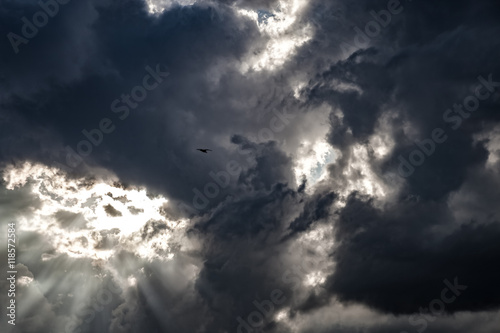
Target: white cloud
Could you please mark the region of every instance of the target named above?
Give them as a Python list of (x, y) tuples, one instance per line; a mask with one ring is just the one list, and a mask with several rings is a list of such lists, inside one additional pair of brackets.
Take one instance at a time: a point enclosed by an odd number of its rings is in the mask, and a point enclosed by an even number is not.
[(266, 15), (262, 18), (263, 12), (260, 12), (261, 17), (259, 17), (259, 12), (250, 10), (237, 8), (236, 12), (241, 16), (249, 18), (255, 22), (261, 34), (267, 41), (264, 46), (256, 46), (256, 48), (252, 48), (250, 53), (245, 58), (242, 63), (240, 70), (244, 73), (251, 71), (274, 70), (279, 68), (294, 56), (298, 48), (308, 42), (313, 37), (313, 30), (311, 24), (299, 24), (298, 20), (308, 2), (301, 0), (287, 1), (279, 1), (278, 6), (273, 12)]
[[(120, 249), (126, 249), (145, 259), (159, 259), (164, 260), (173, 258), (175, 249), (181, 248), (184, 241), (184, 231), (188, 224), (188, 220), (171, 220), (163, 210), (169, 201), (161, 196), (151, 197), (144, 188), (120, 188), (117, 177), (91, 179), (87, 178), (70, 179), (61, 170), (27, 162), (20, 166), (9, 165), (2, 171), (7, 190), (16, 191), (28, 186), (32, 195), (41, 202), (40, 206), (34, 209), (29, 216), (22, 214), (16, 216), (19, 230), (33, 231), (45, 236), (51, 243), (57, 253), (65, 253), (72, 257), (99, 259), (108, 259)], [(51, 258), (53, 254), (41, 254), (41, 258)]]
[(185, 6), (189, 6), (201, 1), (193, 0), (145, 0), (149, 10), (150, 14), (160, 14), (164, 11), (175, 5)]
[(334, 160), (334, 153), (332, 148), (327, 142), (323, 141), (310, 142), (306, 141), (301, 144), (298, 154), (299, 157), (296, 163), (294, 170), (298, 186), (302, 182), (302, 177), (306, 177), (309, 185), (312, 186), (318, 182), (326, 178), (327, 174), (326, 165)]

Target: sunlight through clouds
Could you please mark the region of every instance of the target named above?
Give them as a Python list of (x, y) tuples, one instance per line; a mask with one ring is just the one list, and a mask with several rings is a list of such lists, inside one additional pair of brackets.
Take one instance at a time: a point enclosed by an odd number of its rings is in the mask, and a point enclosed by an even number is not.
[(14, 303), (0, 324), (0, 333), (131, 333), (154, 332), (193, 333), (371, 333), (390, 332), (497, 333), (500, 322), (500, 272), (494, 269), (500, 260), (500, 116), (500, 79), (499, 0), (465, 1), (426, 1), (314, 0), (152, 0), (102, 1), (24, 0), (1, 2), (0, 27), (4, 37), (0, 65), (0, 219), (5, 244), (1, 250), (5, 277), (0, 282), (0, 304)]
[(354, 145), (351, 154), (351, 158), (349, 161), (349, 167), (344, 172), (344, 176), (348, 179), (350, 179), (345, 190), (340, 193), (346, 197), (347, 197), (349, 193), (356, 191), (362, 194), (368, 195), (377, 198), (383, 198), (386, 194), (386, 186), (383, 182), (371, 167), (370, 161), (369, 150), (365, 145)]
[[(23, 230), (37, 232), (47, 237), (54, 247), (57, 253), (65, 253), (73, 257), (86, 257), (96, 259), (108, 259), (118, 250), (124, 248), (145, 259), (171, 259), (174, 255), (171, 250), (173, 244), (178, 245), (183, 231), (187, 224), (184, 220), (175, 221), (168, 218), (164, 210), (168, 200), (161, 196), (152, 197), (145, 189), (121, 186), (116, 178), (103, 179), (93, 178), (69, 179), (61, 170), (27, 162), (20, 166), (11, 165), (5, 168), (3, 176), (7, 189), (14, 191), (21, 187), (30, 187), (32, 195), (41, 201), (41, 205), (29, 218), (21, 215), (17, 218)], [(50, 259), (53, 255), (42, 255), (42, 258)]]
[[(277, 69), (282, 66), (295, 55), (297, 49), (312, 39), (313, 35), (313, 27), (310, 23), (305, 24), (299, 23), (299, 19), (308, 2), (303, 0), (294, 0), (292, 1), (278, 1), (277, 5), (269, 11), (262, 9), (256, 10), (244, 8), (242, 3), (237, 2), (231, 7), (238, 16), (247, 18), (255, 22), (260, 33), (267, 41), (264, 46), (256, 46), (251, 48), (251, 52), (243, 59), (239, 69), (243, 73), (250, 71), (258, 72), (263, 70), (272, 71)], [(160, 14), (174, 6), (190, 6), (204, 3), (208, 5), (214, 5), (208, 1), (186, 0), (145, 0), (150, 14), (155, 15)]]
[(146, 0), (146, 3), (150, 14), (161, 14), (162, 12), (175, 5), (187, 6), (195, 4), (198, 0)]
[(294, 170), (296, 175), (297, 185), (300, 185), (303, 177), (305, 177), (311, 186), (324, 179), (327, 175), (326, 165), (334, 160), (334, 155), (333, 150), (327, 142), (323, 141), (318, 141), (314, 143), (308, 142), (302, 143), (298, 153), (300, 157), (297, 162)]
[(260, 49), (252, 50), (252, 54), (247, 56), (241, 67), (241, 71), (245, 73), (249, 71), (275, 70), (283, 65), (294, 56), (297, 49), (312, 39), (313, 33), (312, 26), (308, 24), (300, 26), (297, 22), (300, 14), (307, 4), (307, 1), (295, 0), (290, 2), (283, 1), (279, 1), (278, 6), (273, 12), (266, 15), (262, 18), (263, 11), (253, 11), (245, 9), (236, 9), (237, 13), (242, 16), (247, 17), (255, 21), (261, 34), (269, 39), (264, 48)]

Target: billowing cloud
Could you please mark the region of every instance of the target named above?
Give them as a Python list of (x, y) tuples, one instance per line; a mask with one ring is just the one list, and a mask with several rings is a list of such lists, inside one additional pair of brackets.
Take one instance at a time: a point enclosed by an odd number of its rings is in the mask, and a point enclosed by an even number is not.
[[(0, 83), (0, 209), (2, 226), (16, 224), (16, 327), (2, 321), (2, 332), (320, 332), (495, 332), (499, 322), (498, 260), (500, 231), (498, 202), (500, 133), (499, 129), (500, 65), (497, 61), (500, 5), (495, 1), (302, 1), (113, 0), (69, 2), (51, 0), (6, 2), (0, 11)], [(0, 283), (2, 305), (10, 300), (8, 279)], [(207, 155), (195, 149), (211, 148)]]

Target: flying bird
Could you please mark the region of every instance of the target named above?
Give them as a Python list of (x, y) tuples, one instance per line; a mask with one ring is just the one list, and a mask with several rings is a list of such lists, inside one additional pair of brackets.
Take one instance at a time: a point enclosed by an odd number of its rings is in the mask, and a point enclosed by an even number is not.
[(210, 149), (198, 149), (196, 150), (200, 151), (204, 153), (207, 153), (209, 151), (213, 151)]

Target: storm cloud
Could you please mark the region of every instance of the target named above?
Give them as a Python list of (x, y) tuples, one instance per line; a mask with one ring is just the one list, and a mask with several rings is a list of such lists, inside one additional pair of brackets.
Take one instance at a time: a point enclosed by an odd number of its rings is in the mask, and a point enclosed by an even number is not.
[[(176, 0), (36, 1), (4, 1), (0, 9), (0, 163), (0, 208), (2, 228), (16, 224), (16, 326), (1, 320), (2, 332), (325, 332), (495, 332), (500, 323), (499, 261), (500, 257), (500, 61), (500, 4), (495, 0), (378, 1), (206, 1)], [(8, 280), (0, 283), (2, 306), (10, 301)], [(208, 154), (199, 153), (198, 148), (212, 149)], [(7, 245), (0, 252), (7, 259)], [(0, 266), (7, 273), (6, 260)]]

